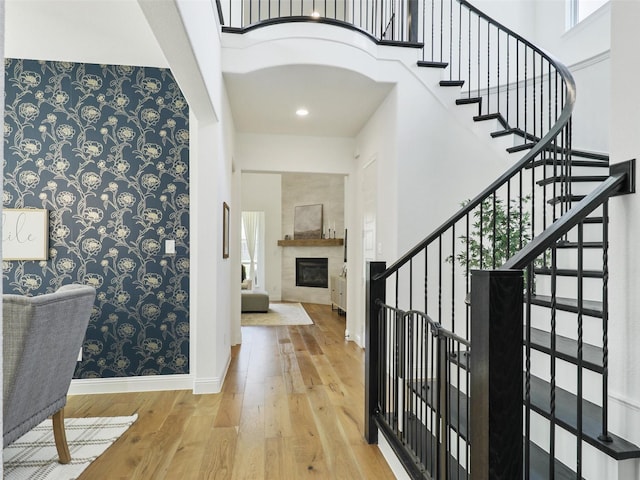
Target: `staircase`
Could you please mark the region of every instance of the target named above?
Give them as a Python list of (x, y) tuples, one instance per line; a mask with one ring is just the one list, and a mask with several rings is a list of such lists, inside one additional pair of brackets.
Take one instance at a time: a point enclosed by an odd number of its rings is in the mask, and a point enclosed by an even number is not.
[[(459, 93), (450, 108), (472, 108), (472, 121), (493, 126), (486, 142), (501, 142), (513, 165), (430, 235), (391, 265), (371, 264), (368, 286), (367, 371), (365, 437), (373, 444), (382, 431), (412, 478), (484, 478), (575, 479), (627, 478), (629, 461), (640, 458), (640, 448), (609, 430), (608, 381), (608, 277), (608, 198), (634, 192), (634, 162), (610, 166), (607, 155), (577, 150), (572, 144), (572, 115), (576, 89), (570, 73), (560, 62), (463, 0), (381, 1), (373, 11), (367, 1), (337, 2), (332, 10), (326, 2), (300, 2), (295, 10), (290, 2), (255, 0), (225, 5), (225, 0), (217, 4), (229, 20), (222, 29), (233, 34), (281, 22), (320, 22), (359, 30), (379, 44), (421, 49), (417, 68), (441, 72), (440, 90)], [(512, 356), (502, 369), (510, 375), (508, 383), (483, 385), (485, 390), (509, 390), (511, 404), (499, 404), (505, 415), (489, 413), (491, 425), (507, 430), (513, 441), (491, 446), (483, 462), (477, 461), (478, 428), (472, 428), (486, 402), (477, 396), (477, 372), (488, 370), (491, 383), (494, 367), (483, 364), (484, 346), (472, 333), (486, 322), (480, 307), (501, 308), (503, 304), (514, 304), (506, 323), (512, 336), (498, 334), (490, 348)], [(487, 270), (505, 274), (506, 296), (486, 299), (471, 284)], [(503, 468), (504, 475), (486, 476), (482, 470), (484, 463)]]

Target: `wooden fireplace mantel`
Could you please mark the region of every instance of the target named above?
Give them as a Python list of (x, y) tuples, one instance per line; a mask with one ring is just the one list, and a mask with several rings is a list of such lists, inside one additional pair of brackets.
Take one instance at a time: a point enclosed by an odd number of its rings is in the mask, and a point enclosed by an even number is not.
[(344, 239), (340, 238), (334, 238), (332, 239), (305, 239), (283, 240), (278, 240), (278, 246), (287, 247), (313, 247), (340, 246), (344, 245)]

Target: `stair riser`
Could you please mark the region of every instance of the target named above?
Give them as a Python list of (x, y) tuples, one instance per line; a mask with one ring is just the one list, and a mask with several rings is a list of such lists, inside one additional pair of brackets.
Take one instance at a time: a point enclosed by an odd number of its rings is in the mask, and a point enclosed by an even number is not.
[[(583, 278), (583, 300), (602, 301), (603, 280), (599, 278)], [(559, 297), (572, 298), (577, 298), (577, 278), (573, 277), (566, 277), (556, 276), (556, 291), (555, 295)], [(545, 275), (536, 275), (536, 293), (542, 295), (551, 295), (551, 276)]]
[[(555, 431), (555, 457), (575, 472), (576, 468), (577, 448), (576, 444), (577, 442), (575, 435), (563, 429), (562, 427), (556, 426)], [(535, 412), (531, 412), (531, 440), (546, 452), (549, 452), (550, 435), (551, 427), (549, 420), (541, 416)]]
[[(623, 465), (587, 443), (582, 441), (582, 477), (587, 480), (622, 480), (637, 479), (637, 461), (627, 460)], [(566, 465), (576, 471), (577, 447), (577, 441), (576, 436), (556, 425), (555, 432), (555, 456)], [(531, 416), (531, 440), (546, 452), (549, 452), (549, 443), (550, 425), (548, 420), (532, 411)], [(635, 472), (630, 475), (629, 471)]]
[[(583, 224), (583, 241), (588, 242), (602, 242), (603, 236), (603, 224)], [(567, 240), (571, 242), (578, 242), (578, 228), (573, 228), (567, 235)]]
[[(577, 393), (577, 366), (563, 360), (556, 358), (555, 364), (556, 370), (556, 374), (555, 379), (557, 387), (575, 394)], [(593, 403), (600, 405), (602, 402), (602, 376), (589, 370), (583, 369), (583, 397)], [(531, 374), (550, 383), (551, 375), (551, 356), (539, 351), (531, 351)], [(523, 356), (523, 361), (526, 361), (526, 356)]]
[[(578, 322), (576, 313), (556, 310), (555, 318), (556, 320), (556, 334), (569, 338), (577, 339), (578, 335)], [(600, 318), (583, 315), (583, 342), (596, 346), (601, 346), (602, 342), (602, 319)], [(532, 327), (549, 332), (551, 328), (551, 309), (536, 305), (532, 305), (531, 310), (531, 323)]]
[[(556, 256), (557, 268), (566, 269), (577, 269), (578, 265), (578, 259), (577, 248), (565, 248), (556, 250)], [(602, 270), (603, 262), (603, 256), (602, 249), (594, 248), (585, 248), (583, 251), (583, 268), (586, 270)], [(597, 229), (601, 229), (601, 225), (598, 225)], [(570, 235), (574, 235), (573, 230)], [(584, 240), (587, 241), (586, 237)]]

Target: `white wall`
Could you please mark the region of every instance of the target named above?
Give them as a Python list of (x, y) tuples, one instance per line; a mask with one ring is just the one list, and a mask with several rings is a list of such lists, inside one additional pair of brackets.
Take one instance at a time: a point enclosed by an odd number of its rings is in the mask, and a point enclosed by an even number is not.
[(281, 267), (282, 249), (277, 246), (277, 241), (283, 238), (281, 225), (282, 183), (280, 174), (256, 173), (242, 173), (241, 180), (242, 203), (241, 207), (242, 211), (262, 211), (265, 215), (265, 256), (264, 260), (266, 284), (261, 287), (268, 292), (270, 301), (280, 301), (282, 292), (281, 283), (282, 274)]
[(236, 137), (236, 144), (235, 157), (239, 168), (246, 172), (301, 172), (324, 173), (349, 173), (353, 159), (355, 146), (353, 139), (345, 137), (323, 137), (238, 133)]
[[(637, 345), (640, 337), (640, 324), (637, 319), (640, 308), (640, 299), (637, 293), (640, 289), (640, 256), (637, 243), (640, 233), (640, 197), (638, 193), (612, 199), (610, 207), (610, 329), (609, 333), (610, 383), (610, 393), (613, 398), (612, 421), (618, 433), (637, 444), (640, 443), (640, 352)], [(612, 84), (610, 100), (611, 104), (611, 131), (610, 144), (611, 162), (616, 163), (640, 157), (640, 118), (637, 114), (640, 103), (640, 91), (637, 87), (637, 79), (640, 74), (640, 57), (637, 53), (637, 46), (640, 40), (640, 3), (614, 0), (612, 4), (612, 15), (611, 60)]]

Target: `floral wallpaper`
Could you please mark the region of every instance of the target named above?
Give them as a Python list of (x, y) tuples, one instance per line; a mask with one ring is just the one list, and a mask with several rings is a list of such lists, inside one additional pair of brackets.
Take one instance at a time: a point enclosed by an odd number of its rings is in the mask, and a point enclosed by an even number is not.
[[(169, 69), (10, 59), (5, 60), (5, 100), (3, 202), (4, 208), (43, 207), (50, 212), (49, 258), (45, 261), (3, 261), (3, 292), (34, 296), (52, 291), (67, 283), (92, 284), (98, 291), (84, 345), (82, 361), (78, 362), (76, 377), (87, 378), (189, 373), (189, 137), (188, 106)], [(164, 255), (164, 240), (175, 239), (176, 255)]]

